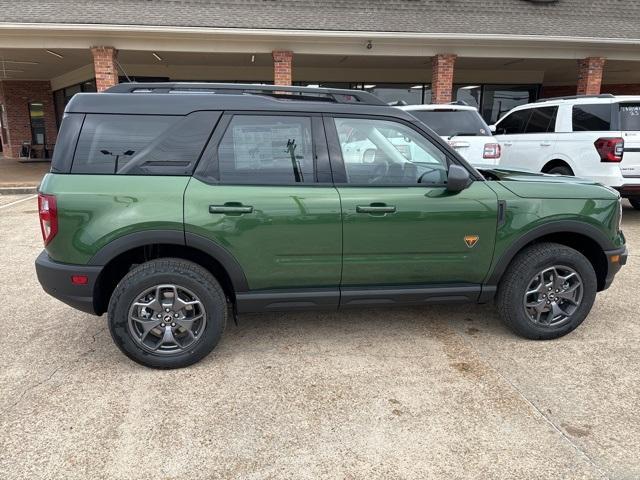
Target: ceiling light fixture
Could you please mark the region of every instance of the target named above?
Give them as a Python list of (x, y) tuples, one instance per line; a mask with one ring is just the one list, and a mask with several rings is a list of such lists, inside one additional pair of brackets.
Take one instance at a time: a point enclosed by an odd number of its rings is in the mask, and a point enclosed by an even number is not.
[(421, 85), (415, 85), (409, 88), (414, 89), (420, 89), (424, 87)]
[(36, 65), (40, 63), (38, 62), (30, 61), (26, 61), (8, 60), (2, 60), (2, 62), (7, 63), (19, 64), (32, 65)]
[(61, 59), (65, 58), (60, 54), (54, 51), (47, 49), (45, 49), (46, 52), (52, 55)]
[(161, 62), (164, 60), (155, 52), (152, 52), (152, 54), (155, 58), (157, 60)]
[(469, 86), (465, 86), (460, 88), (462, 90), (468, 90), (480, 88), (480, 86), (478, 85), (473, 85)]
[(251, 63), (255, 63), (255, 56), (253, 53), (251, 56)]
[(376, 87), (376, 84), (365, 84), (364, 87), (364, 89), (372, 89)]

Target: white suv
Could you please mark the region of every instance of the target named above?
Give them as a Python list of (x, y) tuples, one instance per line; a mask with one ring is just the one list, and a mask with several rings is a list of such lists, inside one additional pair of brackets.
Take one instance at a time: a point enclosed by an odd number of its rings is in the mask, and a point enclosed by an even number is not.
[(477, 165), (498, 165), (500, 161), (501, 150), (498, 141), (493, 137), (489, 128), (480, 115), (475, 107), (453, 103), (441, 105), (419, 105), (401, 106), (400, 108), (410, 113), (433, 130), (452, 146), (456, 151), (470, 163)]
[(616, 96), (604, 94), (596, 96), (582, 96), (543, 100), (514, 108), (504, 116), (491, 128), (502, 147), (501, 165), (549, 173), (585, 177), (617, 189), (623, 197), (628, 197), (635, 209), (640, 209), (640, 96)]

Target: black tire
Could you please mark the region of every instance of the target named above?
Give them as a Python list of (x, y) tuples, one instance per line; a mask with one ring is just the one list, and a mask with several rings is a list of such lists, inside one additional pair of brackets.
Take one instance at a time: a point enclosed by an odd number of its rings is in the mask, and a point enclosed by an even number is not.
[[(226, 325), (228, 312), (225, 294), (217, 281), (207, 270), (192, 262), (175, 258), (163, 258), (147, 262), (132, 269), (117, 285), (110, 299), (108, 310), (108, 322), (111, 335), (115, 343), (125, 355), (136, 362), (148, 367), (163, 369), (182, 368), (198, 362), (212, 351), (219, 341)], [(176, 352), (157, 353), (144, 348), (130, 326), (129, 315), (130, 309), (144, 291), (165, 284), (175, 285), (193, 293), (204, 310), (203, 317), (206, 321), (201, 331), (190, 339), (193, 343)], [(165, 324), (156, 331), (162, 332)]]
[(632, 207), (636, 210), (640, 210), (640, 198), (629, 198), (629, 201)]
[[(558, 338), (572, 331), (582, 323), (592, 308), (597, 290), (597, 278), (593, 267), (589, 260), (576, 250), (556, 243), (539, 243), (526, 248), (514, 258), (500, 282), (497, 297), (497, 307), (503, 322), (517, 334), (529, 339), (542, 340)], [(582, 280), (582, 298), (578, 306), (572, 314), (568, 316), (564, 323), (556, 326), (541, 325), (530, 318), (525, 310), (525, 293), (536, 273), (557, 265), (568, 267), (576, 272)]]
[(555, 174), (567, 176), (574, 176), (574, 173), (570, 167), (565, 165), (559, 165), (550, 169), (547, 173), (551, 174)]

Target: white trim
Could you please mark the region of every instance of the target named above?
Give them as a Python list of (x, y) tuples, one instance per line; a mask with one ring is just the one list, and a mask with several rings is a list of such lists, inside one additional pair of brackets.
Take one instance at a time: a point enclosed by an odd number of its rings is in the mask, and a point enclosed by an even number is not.
[(465, 40), (470, 41), (479, 40), (516, 41), (550, 43), (558, 42), (567, 43), (582, 43), (624, 45), (640, 45), (640, 38), (622, 38), (532, 35), (496, 34), (442, 33), (405, 32), (314, 30), (268, 29), (201, 27), (155, 26), (139, 25), (93, 24), (26, 23), (0, 22), (0, 30), (19, 30), (23, 32), (27, 29), (49, 31), (93, 32), (108, 33), (139, 32), (171, 34), (222, 35), (240, 35), (280, 37), (306, 37), (355, 38), (368, 39), (372, 37), (386, 39), (439, 40)]

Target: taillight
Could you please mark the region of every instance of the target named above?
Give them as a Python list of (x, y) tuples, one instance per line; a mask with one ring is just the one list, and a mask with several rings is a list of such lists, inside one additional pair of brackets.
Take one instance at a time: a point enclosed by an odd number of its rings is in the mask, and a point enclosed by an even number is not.
[(501, 154), (501, 146), (497, 143), (487, 143), (484, 145), (483, 156), (484, 159), (496, 159), (500, 158)]
[(57, 205), (55, 196), (43, 194), (38, 194), (38, 205), (40, 225), (45, 247), (54, 237), (58, 230)]
[(621, 162), (622, 160), (624, 149), (624, 138), (599, 138), (594, 143), (595, 147), (599, 154), (602, 162)]

